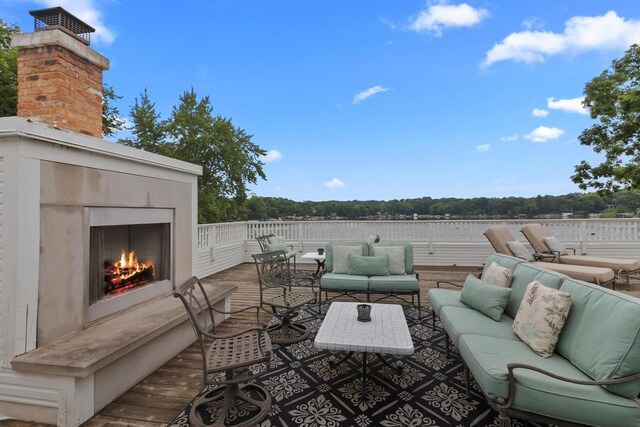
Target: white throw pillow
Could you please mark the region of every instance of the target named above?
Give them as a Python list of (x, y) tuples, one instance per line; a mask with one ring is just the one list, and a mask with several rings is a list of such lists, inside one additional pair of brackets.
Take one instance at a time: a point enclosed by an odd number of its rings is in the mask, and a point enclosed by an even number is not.
[(347, 274), (349, 270), (348, 261), (349, 255), (355, 255), (362, 256), (362, 246), (333, 246), (333, 268), (332, 273), (336, 273)]
[(268, 238), (268, 243), (271, 244), (285, 245), (285, 238), (281, 236), (272, 236)]
[(512, 326), (514, 333), (536, 353), (545, 358), (550, 357), (553, 353), (561, 331), (566, 321), (571, 305), (571, 294), (547, 287), (537, 281), (533, 281), (528, 286)]
[(557, 238), (550, 236), (542, 238), (545, 244), (548, 247), (552, 253), (557, 253), (560, 255), (568, 255), (568, 251), (565, 247)]
[(482, 277), (482, 281), (506, 288), (509, 287), (513, 278), (513, 273), (510, 269), (503, 267), (499, 265), (494, 260), (490, 265), (485, 271)]
[(406, 274), (405, 261), (405, 250), (404, 246), (373, 246), (373, 256), (382, 256), (387, 255), (389, 258), (389, 271), (391, 275), (402, 275)]
[(507, 245), (513, 256), (523, 259), (529, 262), (535, 261), (532, 254), (521, 241), (513, 241), (511, 242), (507, 242)]

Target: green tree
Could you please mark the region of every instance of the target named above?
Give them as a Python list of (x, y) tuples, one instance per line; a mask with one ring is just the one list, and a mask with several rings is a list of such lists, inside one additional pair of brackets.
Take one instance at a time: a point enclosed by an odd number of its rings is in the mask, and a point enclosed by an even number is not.
[(587, 161), (583, 161), (575, 167), (575, 174), (570, 178), (582, 189), (593, 188), (605, 193), (625, 189), (640, 188), (640, 47), (634, 43), (621, 59), (613, 61), (611, 67), (587, 83), (584, 90), (585, 98), (584, 105), (589, 108), (592, 119), (598, 119), (598, 122), (582, 132), (579, 138), (580, 144), (592, 147), (596, 153), (603, 153), (605, 158), (599, 165), (593, 166)]
[(19, 27), (14, 24), (7, 24), (0, 19), (0, 117), (15, 116), (17, 109), (17, 51), (11, 48), (11, 38), (13, 34), (20, 33)]
[(103, 87), (103, 100), (102, 123), (102, 131), (104, 136), (112, 136), (124, 128), (124, 120), (121, 118), (119, 108), (113, 103), (122, 98), (122, 96), (117, 95), (114, 89), (110, 86), (105, 84)]
[(166, 145), (168, 155), (189, 162), (202, 165), (203, 171), (199, 187), (199, 219), (200, 223), (223, 221), (234, 219), (245, 202), (248, 183), (256, 183), (259, 178), (266, 179), (260, 158), (267, 153), (251, 141), (252, 137), (243, 130), (235, 127), (229, 119), (213, 115), (213, 109), (207, 96), (200, 99), (192, 88), (180, 96), (179, 105), (173, 107), (171, 115), (165, 123), (167, 133), (171, 143)]
[(160, 114), (156, 111), (155, 103), (151, 101), (146, 87), (140, 96), (135, 98), (129, 114), (133, 125), (129, 129), (132, 134), (131, 138), (121, 139), (117, 142), (130, 146), (151, 152), (162, 154), (170, 154), (170, 149), (167, 145), (165, 132), (160, 118)]

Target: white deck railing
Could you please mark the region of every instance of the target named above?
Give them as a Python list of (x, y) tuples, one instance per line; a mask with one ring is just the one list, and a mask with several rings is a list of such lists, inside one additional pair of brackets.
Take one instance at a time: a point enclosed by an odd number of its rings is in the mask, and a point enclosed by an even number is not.
[(527, 243), (519, 230), (525, 223), (538, 222), (548, 228), (551, 234), (557, 237), (568, 246), (577, 248), (578, 253), (600, 256), (628, 258), (640, 258), (640, 219), (591, 219), (587, 220), (512, 220), (442, 221), (280, 221), (260, 222), (254, 221), (198, 225), (197, 259), (197, 275), (206, 276), (252, 260), (251, 255), (260, 251), (255, 237), (271, 233), (282, 236), (300, 253), (313, 251), (331, 241), (364, 241), (369, 234), (379, 234), (383, 241), (410, 241), (414, 247), (414, 261), (416, 265), (435, 265), (448, 266), (455, 265), (480, 266), (486, 257), (494, 251), (482, 233), (491, 225), (505, 225), (510, 228), (516, 238)]

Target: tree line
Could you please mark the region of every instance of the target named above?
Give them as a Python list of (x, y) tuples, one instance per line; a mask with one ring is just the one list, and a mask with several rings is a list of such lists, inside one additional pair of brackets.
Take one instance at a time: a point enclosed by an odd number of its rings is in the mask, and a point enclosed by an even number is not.
[(238, 219), (251, 220), (290, 219), (332, 218), (355, 219), (412, 219), (415, 213), (422, 217), (442, 217), (446, 215), (469, 218), (491, 218), (495, 217), (510, 218), (525, 214), (529, 219), (538, 216), (558, 216), (570, 212), (576, 217), (586, 217), (590, 214), (601, 214), (605, 217), (614, 217), (640, 211), (640, 190), (633, 191), (621, 191), (608, 195), (601, 195), (597, 193), (574, 193), (560, 196), (540, 195), (528, 198), (522, 197), (489, 198), (485, 197), (469, 198), (444, 198), (436, 199), (429, 197), (383, 201), (305, 201), (299, 202), (284, 198), (252, 196), (248, 200)]

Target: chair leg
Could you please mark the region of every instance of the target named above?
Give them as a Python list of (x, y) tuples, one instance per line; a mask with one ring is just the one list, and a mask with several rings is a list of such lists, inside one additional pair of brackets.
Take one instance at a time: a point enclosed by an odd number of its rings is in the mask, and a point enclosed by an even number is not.
[(464, 365), (464, 373), (465, 389), (466, 397), (469, 398), (470, 396), (470, 389), (469, 385), (470, 381), (470, 376), (468, 367), (466, 363)]
[(436, 317), (435, 312), (433, 308), (433, 307), (431, 308), (432, 314), (432, 331), (436, 330), (435, 329)]
[(422, 319), (421, 304), (421, 300), (419, 291), (417, 295), (418, 307), (418, 319)]
[(445, 331), (445, 352), (447, 360), (449, 357), (450, 359), (449, 339), (449, 338)]

